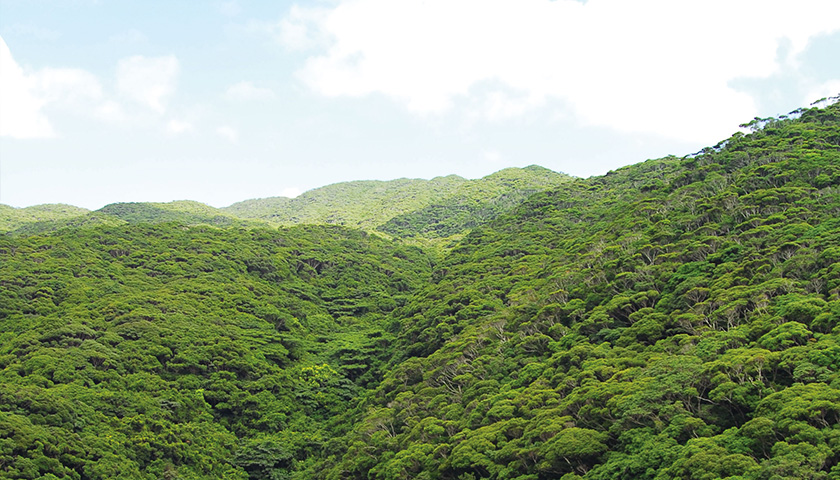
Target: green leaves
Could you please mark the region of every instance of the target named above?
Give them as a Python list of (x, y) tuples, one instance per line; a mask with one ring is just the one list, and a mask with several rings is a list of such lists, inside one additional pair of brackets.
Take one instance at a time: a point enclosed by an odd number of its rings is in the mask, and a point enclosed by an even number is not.
[(557, 468), (573, 468), (584, 474), (596, 462), (600, 456), (608, 450), (608, 446), (604, 443), (608, 437), (606, 433), (584, 428), (573, 427), (562, 430), (541, 446), (541, 454)]
[[(827, 125), (809, 114), (797, 120), (772, 121), (754, 135), (739, 135), (693, 158), (668, 158), (627, 167), (599, 178), (572, 181), (531, 197), (517, 210), (466, 236), (436, 267), (432, 285), (391, 314), (396, 353), (390, 372), (369, 399), (380, 423), (395, 426), (387, 438), (348, 434), (348, 442), (365, 444), (383, 466), (419, 444), (442, 444), (451, 457), (436, 470), (393, 470), (382, 479), (425, 474), (435, 478), (515, 478), (519, 476), (586, 478), (794, 478), (807, 467), (814, 479), (827, 476), (838, 460), (832, 424), (815, 424), (833, 418), (839, 365), (835, 355), (837, 271), (833, 250), (840, 239), (840, 197), (826, 186), (822, 171), (836, 172), (840, 151), (813, 139), (837, 136), (837, 122)], [(793, 409), (786, 418), (769, 415), (770, 408), (784, 410), (796, 391), (808, 397), (813, 387), (821, 413)], [(439, 419), (448, 436), (431, 435), (419, 426), (423, 418)], [(338, 464), (331, 471), (350, 471)]]
[[(429, 260), (418, 249), (397, 248), (389, 242), (341, 228), (308, 227), (277, 232), (160, 226), (83, 229), (50, 237), (22, 237), (4, 240), (0, 261), (0, 284), (6, 293), (0, 303), (1, 334), (0, 409), (12, 440), (0, 453), (0, 472), (25, 478), (49, 474), (74, 478), (152, 478), (182, 476), (186, 478), (280, 478), (297, 469), (318, 445), (329, 420), (346, 411), (360, 391), (354, 382), (373, 382), (384, 357), (377, 349), (389, 343), (377, 323), (394, 306), (368, 302), (369, 297), (401, 298), (429, 276)], [(322, 268), (298, 274), (288, 267), (299, 259), (329, 258)], [(62, 453), (62, 438), (76, 442), (72, 455)], [(348, 309), (360, 314), (338, 322), (334, 315)], [(57, 443), (45, 450), (39, 446), (53, 437)], [(278, 441), (280, 431), (293, 447)], [(31, 253), (39, 251), (39, 261), (33, 263)]]

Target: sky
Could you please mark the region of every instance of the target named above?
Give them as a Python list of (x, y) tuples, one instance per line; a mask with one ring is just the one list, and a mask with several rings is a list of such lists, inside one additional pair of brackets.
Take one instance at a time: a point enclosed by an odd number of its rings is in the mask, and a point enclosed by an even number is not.
[(840, 0), (707, 0), (335, 0), (313, 1), (0, 0), (0, 203), (18, 207), (61, 202), (95, 210), (113, 202), (195, 200), (219, 207), (250, 198), (290, 196), (331, 183), (366, 179), (425, 178), (453, 174), (475, 179), (503, 168), (536, 164), (583, 178), (653, 158), (690, 154), (727, 138), (752, 118), (781, 115), (840, 92)]

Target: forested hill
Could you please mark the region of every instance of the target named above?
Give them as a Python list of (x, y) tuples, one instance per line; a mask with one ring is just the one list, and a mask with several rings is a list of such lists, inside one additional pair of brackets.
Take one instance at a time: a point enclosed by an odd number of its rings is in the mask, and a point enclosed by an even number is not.
[(385, 222), (378, 226), (378, 230), (399, 237), (414, 237), (437, 238), (466, 233), (476, 226), (483, 225), (514, 208), (536, 192), (543, 191), (571, 180), (573, 177), (557, 173), (542, 167), (533, 165), (525, 168), (508, 168), (477, 180), (468, 181), (460, 185), (450, 194), (441, 198), (433, 198), (423, 207), (388, 218)]
[(265, 227), (289, 226), (299, 224), (326, 224), (341, 225), (373, 232), (378, 231), (392, 236), (434, 239), (462, 234), (514, 208), (532, 194), (558, 185), (573, 178), (538, 166), (508, 168), (479, 179), (469, 180), (453, 175), (426, 180), (416, 179), (402, 179), (387, 181), (358, 181), (338, 183), (308, 191), (295, 198), (278, 197), (248, 200), (219, 209), (194, 201), (113, 203), (93, 212), (65, 205), (44, 205), (19, 209), (0, 204), (0, 231), (17, 235), (25, 235), (97, 225), (152, 224), (174, 222), (190, 225)]
[(329, 445), (315, 475), (334, 478), (651, 479), (681, 478), (824, 479), (840, 477), (840, 247), (840, 103), (823, 110), (806, 110), (795, 120), (769, 120), (752, 135), (735, 135), (722, 146), (691, 158), (667, 158), (627, 167), (602, 177), (575, 181), (533, 197), (513, 213), (467, 236), (433, 272), (434, 283), (391, 315), (391, 330), (397, 338), (394, 360), (381, 384), (363, 401), (363, 417), (349, 416), (353, 431)]
[(0, 233), (5, 232), (12, 231), (27, 225), (38, 222), (60, 221), (78, 217), (89, 213), (88, 210), (78, 207), (61, 204), (46, 204), (23, 208), (15, 208), (5, 205), (0, 204)]
[[(753, 133), (739, 134), (694, 156), (653, 160), (588, 179), (569, 179), (479, 223), (439, 261), (419, 248), (336, 225), (276, 229), (158, 224), (83, 226), (42, 235), (0, 236), (0, 474), (12, 478), (455, 479), (834, 479), (840, 471), (840, 103), (752, 123)], [(431, 208), (387, 227), (425, 234), (450, 228)], [(469, 204), (454, 204), (445, 212), (474, 211)]]
[(534, 193), (548, 189), (571, 179), (570, 176), (534, 165), (524, 168), (509, 168), (475, 180), (469, 180), (453, 175), (426, 180), (414, 179), (401, 179), (389, 181), (362, 181), (338, 183), (308, 191), (293, 199), (279, 197), (244, 201), (222, 209), (241, 218), (257, 219), (280, 225), (305, 224), (334, 224), (369, 230), (377, 230), (398, 236), (445, 237), (466, 232), (512, 209)]
[(383, 328), (385, 316), (430, 278), (430, 261), (421, 251), (340, 227), (312, 226), (270, 231), (165, 225), (103, 226), (60, 232), (51, 236), (0, 237), (0, 478), (138, 479), (185, 478), (273, 478), (298, 466), (298, 456), (314, 456), (331, 434), (330, 420), (349, 408), (378, 377), (378, 367), (389, 357), (392, 338)]
[(113, 203), (93, 212), (78, 208), (61, 205), (62, 210), (57, 210), (59, 206), (45, 205), (16, 209), (3, 205), (0, 211), (0, 215), (7, 215), (11, 221), (0, 222), (0, 233), (4, 230), (13, 235), (29, 235), (64, 230), (89, 227), (100, 225), (107, 226), (169, 223), (173, 222), (188, 225), (236, 226), (247, 227), (267, 226), (264, 222), (238, 218), (219, 209), (198, 202), (182, 200), (165, 203), (143, 202)]
[(448, 196), (467, 180), (454, 174), (429, 180), (415, 179), (401, 179), (386, 181), (355, 181), (338, 183), (310, 190), (294, 198), (278, 197), (248, 200), (231, 205), (223, 209), (242, 218), (260, 219), (276, 225), (307, 224), (333, 224), (372, 229), (394, 216), (424, 207), (436, 198)]

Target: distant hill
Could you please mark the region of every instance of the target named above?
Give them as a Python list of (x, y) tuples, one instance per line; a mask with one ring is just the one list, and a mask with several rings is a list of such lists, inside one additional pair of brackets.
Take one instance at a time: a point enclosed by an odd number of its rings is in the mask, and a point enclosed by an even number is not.
[(355, 181), (338, 183), (310, 190), (293, 199), (283, 197), (249, 200), (231, 205), (221, 210), (242, 218), (259, 219), (278, 225), (307, 224), (335, 224), (371, 230), (394, 217), (426, 207), (438, 198), (451, 195), (460, 186), (470, 181), (455, 175), (426, 179), (399, 179), (387, 181)]
[(335, 224), (370, 230), (377, 230), (396, 236), (446, 237), (465, 232), (494, 218), (518, 205), (530, 195), (558, 185), (573, 177), (538, 166), (530, 166), (523, 168), (508, 168), (477, 180), (470, 180), (454, 175), (427, 180), (417, 179), (401, 179), (389, 181), (359, 181), (339, 183), (311, 190), (293, 199), (283, 197), (249, 200), (231, 205), (221, 210), (242, 218), (258, 219), (279, 225), (306, 224)]
[(479, 179), (464, 182), (448, 196), (437, 199), (430, 204), (420, 209), (393, 217), (379, 227), (379, 230), (395, 236), (406, 237), (420, 236), (427, 237), (446, 237), (465, 232), (475, 227), (486, 223), (511, 210), (535, 193), (546, 190), (572, 179), (572, 177), (539, 166), (533, 165), (525, 168), (508, 168)]
[(67, 220), (87, 214), (89, 210), (82, 208), (64, 204), (46, 204), (33, 206), (22, 208), (17, 208), (6, 205), (0, 204), (0, 233), (12, 231), (17, 229), (25, 225), (38, 222)]
[(479, 179), (469, 180), (456, 175), (437, 177), (430, 180), (405, 178), (387, 181), (355, 181), (338, 183), (310, 190), (295, 198), (277, 197), (247, 200), (219, 209), (199, 202), (184, 200), (165, 203), (147, 202), (131, 202), (110, 204), (94, 212), (69, 205), (44, 205), (19, 209), (0, 205), (0, 232), (27, 235), (83, 226), (102, 225), (180, 223), (187, 225), (242, 226), (289, 226), (299, 224), (329, 224), (385, 233), (392, 236), (437, 239), (465, 233), (478, 225), (482, 225), (517, 206), (533, 194), (561, 184), (572, 177), (536, 165), (523, 168), (508, 168)]
[(128, 223), (115, 217), (94, 211), (81, 215), (60, 219), (36, 221), (26, 223), (15, 229), (6, 233), (10, 235), (29, 235), (42, 234), (61, 230), (100, 226), (115, 226)]
[[(50, 232), (63, 229), (105, 225), (115, 226), (119, 225), (156, 224), (172, 222), (188, 225), (240, 226), (247, 227), (264, 225), (264, 222), (244, 220), (200, 202), (182, 200), (165, 203), (143, 202), (114, 203), (92, 212), (85, 209), (64, 205), (57, 206), (49, 205), (19, 209), (4, 206), (0, 211), (0, 225), (9, 224), (10, 228), (0, 231), (18, 235), (27, 235)], [(24, 215), (11, 212), (17, 216), (8, 215), (7, 209), (27, 211), (39, 208)], [(64, 207), (64, 209), (55, 208), (40, 208), (42, 207)]]
[(244, 222), (235, 216), (218, 209), (196, 201), (181, 200), (165, 203), (117, 203), (107, 205), (96, 212), (117, 218), (131, 224), (147, 223), (151, 224), (171, 222), (178, 222), (191, 225), (198, 224), (207, 224), (219, 226), (224, 226), (253, 224), (253, 222)]

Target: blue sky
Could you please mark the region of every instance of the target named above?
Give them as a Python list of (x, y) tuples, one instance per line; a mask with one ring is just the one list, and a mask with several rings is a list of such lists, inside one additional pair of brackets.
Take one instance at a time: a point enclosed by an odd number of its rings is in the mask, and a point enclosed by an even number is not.
[(755, 116), (781, 115), (819, 98), (840, 93), (840, 2), (833, 0), (770, 1), (575, 0), (376, 0), (288, 2), (250, 1), (0, 0), (0, 202), (18, 207), (44, 203), (67, 203), (93, 209), (112, 202), (193, 199), (219, 207), (244, 199), (294, 194), (330, 183), (361, 179), (426, 178), (453, 173), (474, 179), (505, 167), (535, 164), (583, 177), (669, 154), (684, 155), (719, 142)]

